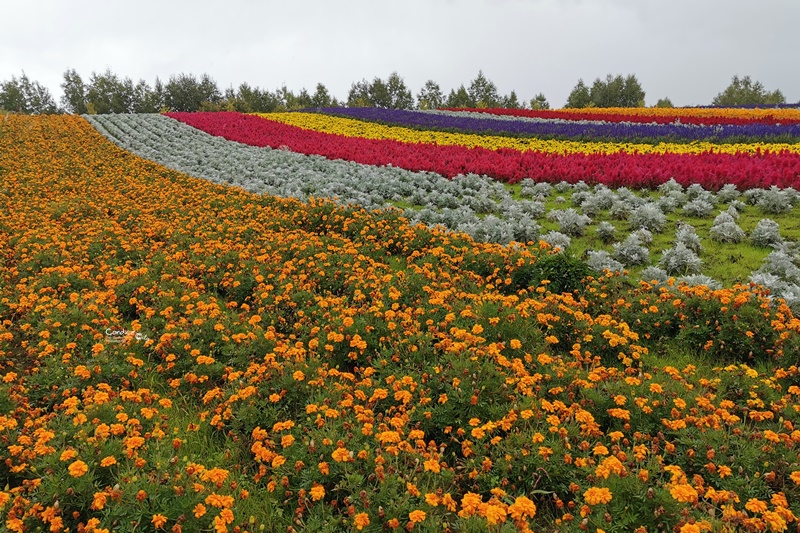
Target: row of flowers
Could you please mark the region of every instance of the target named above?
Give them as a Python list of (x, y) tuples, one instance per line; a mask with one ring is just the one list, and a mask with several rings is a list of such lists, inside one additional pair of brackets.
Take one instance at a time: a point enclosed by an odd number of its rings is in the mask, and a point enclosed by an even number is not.
[[(457, 144), (445, 145), (412, 141), (414, 136), (406, 137), (406, 142), (390, 138), (366, 138), (376, 136), (376, 126), (385, 131), (392, 128), (351, 120), (349, 134), (356, 134), (360, 130), (365, 137), (349, 136), (333, 126), (333, 118), (320, 115), (291, 113), (257, 116), (234, 113), (169, 113), (171, 117), (213, 135), (253, 146), (283, 147), (299, 153), (321, 155), (331, 159), (341, 159), (372, 165), (391, 165), (415, 171), (431, 171), (449, 177), (470, 173), (485, 175), (506, 182), (515, 183), (527, 178), (537, 181), (603, 183), (611, 187), (652, 188), (672, 178), (685, 185), (697, 183), (708, 189), (715, 190), (730, 182), (741, 189), (775, 186), (786, 188), (800, 183), (800, 154), (759, 152), (753, 154), (705, 153), (693, 154), (671, 153), (651, 153), (645, 154), (617, 152), (608, 154), (573, 153), (568, 155), (502, 148), (468, 147)], [(332, 127), (330, 131), (317, 131), (304, 122), (307, 118), (319, 126), (323, 120)], [(476, 139), (489, 139), (488, 144), (498, 137), (470, 136)], [(297, 122), (305, 127), (283, 123), (286, 121)], [(452, 134), (438, 135), (452, 135), (454, 140), (463, 136)]]
[(360, 120), (412, 128), (492, 135), (532, 136), (542, 139), (553, 139), (657, 144), (661, 142), (684, 143), (699, 141), (744, 143), (783, 142), (797, 143), (800, 138), (800, 124), (778, 125), (754, 124), (707, 127), (671, 123), (665, 124), (650, 124), (594, 121), (590, 122), (555, 120), (508, 120), (509, 115), (498, 115), (498, 119), (489, 114), (399, 110), (367, 107), (355, 108), (326, 108), (308, 109), (303, 111), (353, 118)]
[(460, 133), (413, 129), (313, 113), (292, 112), (263, 114), (259, 115), (270, 120), (302, 128), (306, 130), (367, 139), (394, 140), (410, 143), (425, 143), (443, 146), (480, 147), (495, 150), (533, 151), (547, 155), (558, 154), (599, 154), (608, 155), (617, 153), (640, 154), (727, 154), (800, 153), (800, 145), (789, 143), (775, 143), (764, 140), (754, 143), (735, 143), (721, 144), (705, 141), (698, 141), (690, 144), (682, 143), (660, 142), (656, 144), (646, 144), (619, 142), (552, 140), (525, 137), (521, 138), (495, 135)]
[(702, 125), (743, 125), (750, 124), (787, 125), (800, 123), (800, 109), (794, 108), (773, 109), (769, 108), (738, 108), (598, 108), (546, 110), (507, 109), (501, 108), (445, 108), (452, 110), (470, 111), (490, 114), (551, 119), (582, 120), (602, 120), (608, 122), (628, 122), (665, 124), (676, 123)]
[[(552, 294), (541, 272), (563, 272), (570, 263), (546, 250), (479, 244), (465, 237), (409, 225), (393, 211), (375, 213), (331, 203), (266, 197), (188, 177), (125, 152), (104, 139), (83, 118), (68, 116), (26, 117), (10, 115), (0, 131), (0, 196), (10, 209), (0, 211), (0, 242), (5, 250), (0, 268), (0, 515), (8, 531), (290, 531), (335, 529), (349, 531), (585, 530), (784, 531), (800, 517), (800, 419), (797, 359), (800, 323), (789, 310), (749, 285), (717, 290), (673, 285), (630, 287), (613, 276), (590, 280), (575, 294)], [(663, 363), (665, 348), (709, 355), (675, 367)]]

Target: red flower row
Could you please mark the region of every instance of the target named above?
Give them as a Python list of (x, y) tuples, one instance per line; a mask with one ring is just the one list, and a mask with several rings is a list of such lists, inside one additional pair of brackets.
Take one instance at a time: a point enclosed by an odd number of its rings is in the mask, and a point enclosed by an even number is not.
[(504, 182), (515, 183), (525, 178), (537, 181), (603, 183), (611, 187), (652, 188), (672, 178), (684, 185), (695, 183), (714, 190), (727, 183), (734, 183), (739, 189), (800, 186), (800, 154), (785, 153), (775, 154), (629, 154), (625, 153), (558, 155), (504, 149), (494, 150), (419, 143), (413, 144), (390, 140), (377, 140), (322, 133), (280, 123), (256, 116), (230, 112), (209, 113), (168, 113), (171, 117), (210, 134), (248, 145), (288, 149), (297, 153), (321, 155), (330, 159), (341, 159), (369, 165), (390, 165), (414, 171), (432, 171), (448, 177), (469, 173), (484, 174)]

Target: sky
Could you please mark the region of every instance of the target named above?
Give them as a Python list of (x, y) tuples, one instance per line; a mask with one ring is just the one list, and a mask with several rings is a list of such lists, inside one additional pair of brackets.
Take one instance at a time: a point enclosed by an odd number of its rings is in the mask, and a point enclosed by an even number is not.
[(561, 107), (580, 78), (588, 83), (609, 74), (636, 75), (646, 93), (646, 106), (666, 96), (677, 106), (706, 105), (738, 75), (760, 81), (768, 91), (780, 89), (790, 103), (800, 101), (800, 0), (508, 0), (290, 0), (275, 1), (139, 0), (130, 3), (113, 0), (29, 0), (5, 3), (0, 38), (0, 82), (24, 74), (48, 87), (58, 102), (65, 70), (74, 68), (86, 82), (95, 73), (110, 69), (119, 76), (152, 83), (180, 73), (209, 74), (222, 90), (245, 82), (272, 91), (284, 85), (296, 93), (305, 86), (311, 93), (320, 81), (333, 96), (345, 101), (352, 82), (398, 73), (415, 95), (428, 79), (437, 82), (445, 93), (471, 82), (481, 70), (503, 96), (513, 90), (525, 102), (542, 92), (553, 107)]

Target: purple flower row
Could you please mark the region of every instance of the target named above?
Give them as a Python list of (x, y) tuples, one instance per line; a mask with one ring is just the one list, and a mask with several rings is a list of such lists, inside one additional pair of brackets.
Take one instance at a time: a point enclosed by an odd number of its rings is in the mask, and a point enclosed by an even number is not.
[(361, 107), (348, 108), (316, 108), (303, 110), (309, 112), (315, 112), (413, 128), (433, 129), (481, 134), (513, 135), (582, 140), (607, 140), (617, 142), (689, 142), (693, 141), (728, 142), (800, 142), (800, 124), (786, 125), (773, 125), (757, 124), (704, 126), (680, 124), (659, 124), (587, 122), (573, 123), (562, 121), (533, 121), (447, 115), (442, 113)]

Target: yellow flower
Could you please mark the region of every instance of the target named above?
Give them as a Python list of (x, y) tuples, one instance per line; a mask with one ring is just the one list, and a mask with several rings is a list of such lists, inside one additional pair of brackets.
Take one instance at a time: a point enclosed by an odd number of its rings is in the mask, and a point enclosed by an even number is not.
[(584, 492), (584, 499), (586, 503), (590, 505), (607, 504), (612, 500), (612, 492), (607, 488), (591, 487)]
[(534, 502), (525, 496), (520, 496), (515, 499), (514, 503), (509, 506), (508, 511), (511, 516), (516, 520), (520, 520), (524, 518), (531, 518), (535, 516), (537, 509)]

